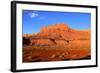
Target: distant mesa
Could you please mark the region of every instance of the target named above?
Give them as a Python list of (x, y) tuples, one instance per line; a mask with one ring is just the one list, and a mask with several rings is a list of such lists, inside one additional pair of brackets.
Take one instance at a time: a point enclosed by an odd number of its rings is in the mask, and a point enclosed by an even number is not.
[[(70, 27), (67, 24), (64, 24), (64, 23), (58, 23), (58, 24), (54, 24), (54, 25), (46, 26), (46, 27), (43, 27), (40, 29), (40, 32), (38, 32), (37, 34), (34, 35), (33, 34), (26, 34), (25, 35), (23, 34), (23, 47), (24, 47), (24, 52), (27, 52), (27, 50), (30, 50), (30, 53), (32, 52), (32, 49), (34, 53), (32, 53), (32, 55), (30, 54), (29, 55), (33, 56), (33, 54), (34, 54), (34, 56), (37, 56), (37, 52), (39, 54), (39, 56), (42, 56), (38, 58), (41, 59), (43, 58), (43, 60), (52, 60), (51, 58), (54, 58), (55, 61), (56, 59), (59, 60), (61, 58), (61, 59), (82, 59), (82, 58), (87, 58), (89, 56), (90, 59), (90, 56), (91, 56), (91, 52), (90, 51), (91, 51), (91, 47), (90, 46), (92, 45), (90, 43), (91, 41), (90, 41), (90, 37), (92, 36), (90, 35), (90, 30), (77, 30)], [(27, 61), (35, 60), (35, 59), (27, 59), (27, 57), (26, 58), (27, 54), (24, 54), (25, 57), (24, 57), (24, 61), (28, 62)], [(36, 52), (36, 54), (34, 54), (35, 52), (33, 48), (35, 47), (35, 49), (37, 48), (39, 50)], [(39, 51), (42, 50), (41, 54), (40, 52), (38, 52)], [(62, 50), (64, 54), (62, 54)], [(28, 47), (31, 47), (31, 48), (28, 48)], [(66, 55), (66, 53), (68, 54)], [(28, 46), (26, 47), (26, 46)], [(52, 50), (52, 49), (54, 49)], [(50, 51), (52, 51), (50, 52)], [(51, 56), (49, 57), (49, 56)], [(46, 51), (46, 52), (45, 51)], [(59, 53), (59, 54), (58, 54)]]
[[(23, 35), (24, 39), (26, 38), (27, 38), (31, 39), (26, 41), (30, 41), (30, 43), (28, 44), (33, 45), (61, 45), (70, 47), (69, 44), (70, 46), (71, 44), (71, 48), (77, 47), (75, 48), (79, 47), (77, 48), (85, 46), (88, 47), (90, 47), (90, 31), (88, 30), (78, 30), (70, 28), (67, 24), (63, 23), (59, 23), (57, 24), (51, 25), (44, 27), (43, 26), (40, 30), (40, 32), (39, 32), (35, 35), (30, 34), (26, 35)], [(26, 45), (26, 43), (24, 43), (22, 44)], [(22, 40), (24, 41), (26, 40), (24, 40)]]
[(90, 35), (89, 31), (81, 30), (76, 30), (71, 28), (66, 24), (62, 23), (58, 23), (58, 24), (51, 25), (46, 27), (41, 28), (41, 30), (38, 34), (37, 32), (37, 36), (42, 37), (49, 37), (54, 39), (58, 39), (56, 38), (61, 39), (71, 40), (80, 39), (89, 39), (90, 38), (89, 34)]

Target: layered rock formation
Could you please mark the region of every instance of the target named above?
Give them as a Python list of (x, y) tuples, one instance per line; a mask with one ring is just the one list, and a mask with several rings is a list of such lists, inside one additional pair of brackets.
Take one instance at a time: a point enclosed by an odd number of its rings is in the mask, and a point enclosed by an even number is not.
[[(57, 24), (56, 24), (44, 27), (41, 28), (40, 32), (33, 36), (29, 37), (24, 36), (24, 38), (28, 38), (29, 40), (24, 39), (23, 42), (23, 44), (27, 46), (41, 46), (41, 48), (39, 47), (39, 49), (44, 48), (45, 49), (49, 50), (49, 52), (52, 48), (53, 51), (62, 49), (67, 50), (70, 52), (72, 52), (68, 50), (74, 50), (75, 54), (76, 53), (81, 53), (77, 55), (80, 57), (77, 57), (74, 53), (72, 58), (72, 55), (70, 58), (67, 54), (67, 58), (63, 58), (66, 59), (76, 59), (83, 58), (89, 56), (90, 56), (90, 31), (88, 30), (77, 30), (70, 28), (67, 24), (61, 23)], [(81, 50), (82, 51), (83, 49), (83, 53), (86, 53), (82, 55), (82, 54), (81, 52), (77, 52), (77, 51), (75, 53), (75, 50)], [(28, 45), (27, 44), (27, 43), (24, 42), (26, 41), (28, 42)]]

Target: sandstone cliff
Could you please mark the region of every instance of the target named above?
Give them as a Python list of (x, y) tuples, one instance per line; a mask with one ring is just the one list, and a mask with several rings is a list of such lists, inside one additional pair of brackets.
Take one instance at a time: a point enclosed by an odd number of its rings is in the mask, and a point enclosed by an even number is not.
[[(34, 57), (32, 56), (40, 56), (38, 57), (40, 61), (45, 60), (58, 60), (73, 59), (78, 59), (85, 58), (89, 57), (90, 59), (91, 54), (90, 39), (91, 35), (90, 34), (90, 30), (77, 30), (72, 28), (66, 24), (62, 23), (57, 23), (59, 24), (56, 24), (44, 27), (41, 28), (40, 32), (39, 32), (35, 35), (26, 35), (28, 36), (24, 35), (23, 37), (25, 38), (23, 38), (24, 52), (24, 61), (35, 61)], [(29, 53), (28, 55), (32, 58), (27, 57), (27, 55), (25, 53), (28, 51), (32, 52), (33, 50), (33, 53)]]

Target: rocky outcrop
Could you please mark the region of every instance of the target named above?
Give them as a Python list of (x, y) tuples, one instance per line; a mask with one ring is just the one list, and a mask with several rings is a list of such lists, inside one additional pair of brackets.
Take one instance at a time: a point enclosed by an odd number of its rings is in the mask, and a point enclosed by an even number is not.
[(41, 28), (41, 31), (34, 36), (35, 37), (29, 36), (28, 35), (25, 37), (30, 38), (30, 45), (65, 45), (72, 44), (73, 40), (75, 42), (77, 42), (73, 44), (76, 44), (76, 46), (78, 41), (80, 41), (80, 45), (82, 41), (83, 42), (85, 41), (90, 42), (87, 40), (90, 40), (90, 32), (85, 30), (76, 30), (71, 28), (67, 25), (63, 23), (59, 23), (61, 24), (57, 24), (45, 27)]
[[(80, 30), (76, 30), (71, 28), (67, 25), (63, 23), (58, 23), (60, 24), (57, 24), (45, 27), (41, 28), (41, 31), (36, 35), (41, 36), (48, 36), (56, 38), (60, 38), (69, 39), (80, 39), (84, 37), (85, 39), (88, 35), (89, 37), (89, 31), (82, 30), (84, 31)], [(87, 35), (85, 36), (82, 35)]]
[(24, 54), (23, 58), (23, 61), (26, 62), (30, 62), (47, 61), (65, 60), (76, 59), (88, 59), (86, 58), (90, 59), (91, 55), (91, 51), (90, 36), (91, 38), (90, 31), (88, 30), (78, 30), (70, 28), (67, 24), (61, 23), (57, 24), (56, 24), (44, 27), (41, 28), (40, 32), (36, 33), (38, 34), (32, 35), (24, 35), (23, 38), (23, 47), (24, 45), (23, 50), (24, 48), (23, 53), (24, 51), (23, 56)]
[(43, 46), (50, 45), (48, 46), (52, 45), (56, 45), (55, 44), (51, 39), (40, 39), (34, 40), (35, 39), (31, 40), (31, 43), (29, 44), (34, 45)]

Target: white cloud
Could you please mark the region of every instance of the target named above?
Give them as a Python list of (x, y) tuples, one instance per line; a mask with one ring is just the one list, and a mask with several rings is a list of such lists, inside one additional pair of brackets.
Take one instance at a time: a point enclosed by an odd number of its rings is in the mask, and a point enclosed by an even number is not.
[(30, 17), (33, 18), (37, 17), (39, 15), (37, 13), (31, 12), (33, 13), (29, 13)]

